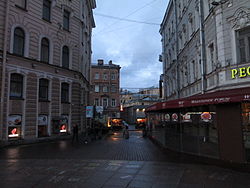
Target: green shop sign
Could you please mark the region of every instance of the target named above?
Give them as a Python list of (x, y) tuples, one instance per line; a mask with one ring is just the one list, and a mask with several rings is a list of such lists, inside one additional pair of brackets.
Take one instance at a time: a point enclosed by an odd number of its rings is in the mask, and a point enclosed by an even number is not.
[(250, 76), (250, 65), (249, 67), (245, 67), (237, 68), (231, 70), (231, 78), (234, 79), (238, 77), (239, 78), (243, 78), (249, 76)]

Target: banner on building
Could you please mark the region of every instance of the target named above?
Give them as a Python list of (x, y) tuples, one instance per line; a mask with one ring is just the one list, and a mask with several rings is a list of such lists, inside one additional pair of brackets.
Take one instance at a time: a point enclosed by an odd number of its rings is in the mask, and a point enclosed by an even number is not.
[(86, 118), (93, 118), (93, 106), (86, 106)]

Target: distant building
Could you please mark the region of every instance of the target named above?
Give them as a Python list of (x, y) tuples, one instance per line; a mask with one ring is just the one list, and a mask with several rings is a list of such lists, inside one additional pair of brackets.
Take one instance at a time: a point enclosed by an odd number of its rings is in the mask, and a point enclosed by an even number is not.
[(5, 141), (15, 139), (32, 139), (47, 136), (55, 136), (71, 132), (71, 125), (77, 123), (82, 129), (86, 124), (85, 113), (84, 109), (88, 102), (88, 94), (90, 82), (91, 42), (92, 29), (95, 25), (92, 11), (96, 6), (95, 0), (77, 1), (33, 0), (20, 0), (16, 1), (4, 0), (0, 0), (0, 64), (1, 96), (0, 119), (0, 139)]
[(104, 118), (115, 118), (115, 117), (119, 118), (120, 116), (120, 67), (121, 66), (113, 64), (110, 60), (108, 64), (104, 64), (104, 62), (102, 59), (98, 59), (98, 64), (92, 64), (91, 67), (91, 83), (92, 89), (90, 93), (90, 104), (94, 106), (102, 106), (104, 110), (103, 112)]
[(136, 93), (132, 93), (128, 91), (123, 91), (120, 93), (121, 105), (122, 109), (121, 113), (121, 117), (126, 121), (131, 124), (135, 124), (137, 121), (137, 119), (145, 119), (145, 109), (149, 106), (161, 101), (159, 97), (159, 88), (157, 88), (151, 87), (153, 88), (140, 89), (140, 91)]

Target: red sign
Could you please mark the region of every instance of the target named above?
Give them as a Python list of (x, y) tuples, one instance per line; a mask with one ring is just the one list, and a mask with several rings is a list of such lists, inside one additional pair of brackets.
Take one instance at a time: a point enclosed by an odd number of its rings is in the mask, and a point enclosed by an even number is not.
[(202, 121), (207, 122), (209, 122), (212, 118), (211, 114), (208, 112), (203, 112), (201, 115), (201, 117)]

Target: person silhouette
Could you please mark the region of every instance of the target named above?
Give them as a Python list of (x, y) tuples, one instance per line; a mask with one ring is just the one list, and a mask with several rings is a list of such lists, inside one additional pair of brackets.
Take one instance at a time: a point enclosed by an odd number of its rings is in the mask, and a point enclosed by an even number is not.
[(73, 124), (73, 132), (72, 143), (73, 143), (75, 139), (78, 144), (79, 139), (78, 141), (78, 125), (77, 124)]

